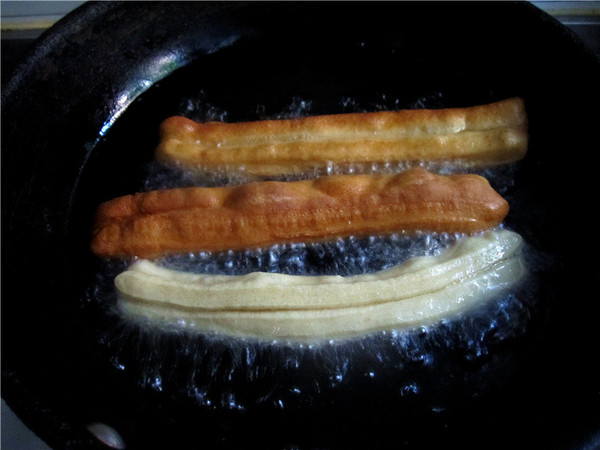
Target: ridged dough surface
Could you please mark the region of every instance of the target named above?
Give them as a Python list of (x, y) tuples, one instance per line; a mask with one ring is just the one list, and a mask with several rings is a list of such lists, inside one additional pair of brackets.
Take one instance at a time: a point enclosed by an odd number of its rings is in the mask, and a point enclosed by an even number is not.
[(311, 339), (351, 336), (376, 330), (426, 325), (455, 314), (496, 295), (500, 290), (510, 288), (520, 281), (526, 272), (521, 253), (522, 239), (518, 234), (504, 229), (458, 240), (454, 246), (435, 256), (416, 257), (398, 266), (374, 273), (348, 277), (332, 276), (299, 276), (257, 272), (244, 275), (208, 275), (185, 273), (160, 267), (149, 261), (138, 262), (116, 277), (115, 284), (120, 295), (122, 308), (130, 314), (186, 324), (202, 331), (218, 332), (231, 335), (270, 338)]
[(306, 118), (233, 123), (213, 122), (198, 123), (181, 116), (170, 117), (161, 124), (159, 144), (155, 156), (161, 161), (183, 167), (210, 170), (235, 170), (258, 176), (276, 176), (301, 172), (331, 164), (343, 165), (348, 164), (459, 160), (471, 166), (486, 166), (514, 162), (524, 157), (528, 144), (527, 117), (523, 100), (516, 97), (485, 105), (461, 108), (406, 110), (314, 116)]
[(500, 224), (508, 212), (508, 204), (482, 176), (467, 174), (441, 176), (419, 169), (412, 169), (396, 175), (343, 175), (293, 182), (262, 181), (237, 186), (182, 188), (147, 192), (117, 198), (103, 204), (98, 208), (91, 247), (98, 256), (115, 258), (130, 257), (151, 258), (172, 253), (252, 248), (290, 242), (316, 242), (343, 236), (423, 231), (458, 233), (472, 233), (492, 228)]

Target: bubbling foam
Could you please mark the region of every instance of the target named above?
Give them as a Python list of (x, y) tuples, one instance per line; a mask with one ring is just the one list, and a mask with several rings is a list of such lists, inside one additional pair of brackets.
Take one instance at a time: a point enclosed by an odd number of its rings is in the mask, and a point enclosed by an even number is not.
[[(218, 333), (201, 333), (178, 324), (162, 323), (150, 319), (123, 317), (117, 310), (114, 289), (105, 285), (104, 300), (112, 298), (113, 306), (108, 314), (114, 318), (113, 325), (102, 338), (115, 369), (134, 378), (142, 389), (160, 392), (206, 410), (240, 412), (270, 409), (291, 411), (325, 407), (333, 403), (343, 405), (358, 398), (369, 399), (402, 408), (418, 405), (426, 407), (445, 408), (450, 400), (447, 396), (464, 390), (467, 396), (480, 395), (509, 377), (519, 357), (518, 343), (526, 335), (535, 304), (533, 284), (529, 281), (508, 292), (503, 292), (493, 300), (435, 324), (398, 330), (383, 330), (348, 339), (332, 339), (312, 342), (234, 337)], [(123, 268), (114, 266), (113, 274)]]
[[(520, 285), (482, 305), (431, 325), (378, 331), (354, 338), (325, 340), (318, 343), (236, 337), (215, 333), (204, 333), (174, 324), (162, 324), (150, 319), (124, 317), (120, 314), (113, 279), (133, 261), (106, 261), (88, 293), (88, 301), (99, 304), (112, 321), (100, 340), (106, 348), (116, 370), (135, 380), (141, 389), (155, 391), (205, 410), (237, 412), (295, 410), (344, 404), (350, 407), (356, 398), (367, 399), (377, 408), (389, 405), (399, 409), (419, 403), (432, 408), (443, 408), (448, 395), (463, 392), (465, 397), (479, 395), (495, 383), (501, 384), (513, 368), (518, 352), (515, 345), (526, 334), (535, 305), (537, 279), (534, 272)], [(197, 273), (237, 275), (258, 271), (303, 275), (336, 275), (348, 276), (379, 271), (418, 256), (439, 254), (462, 236), (422, 233), (413, 236), (403, 235), (352, 237), (315, 244), (294, 243), (241, 251), (199, 252), (161, 258), (156, 261), (163, 267)], [(278, 179), (288, 181), (333, 174), (400, 172), (416, 165), (437, 173), (473, 172), (483, 174), (500, 194), (511, 188), (518, 163), (478, 170), (453, 162), (432, 163), (424, 162), (406, 163), (387, 162), (372, 164), (327, 165)], [(242, 171), (221, 170), (206, 172), (164, 166), (155, 162), (147, 166), (147, 176), (141, 190), (237, 184), (257, 180)], [(179, 113), (197, 121), (228, 120), (227, 110), (208, 102), (202, 92), (198, 97), (183, 99)], [(305, 117), (315, 105), (307, 99), (293, 98), (289, 106), (276, 115), (267, 114), (265, 106), (257, 105), (256, 120)], [(348, 97), (340, 102), (342, 112), (360, 112), (389, 109), (390, 104), (398, 107), (400, 101), (386, 98), (366, 108), (356, 99)], [(414, 102), (415, 107), (438, 107), (439, 97), (433, 97)], [(528, 247), (523, 252), (528, 260), (536, 259), (535, 253)]]
[(420, 233), (413, 236), (397, 234), (385, 236), (376, 236), (339, 238), (328, 242), (306, 244), (302, 243), (280, 244), (265, 248), (251, 249), (240, 251), (212, 252), (198, 252), (159, 258), (155, 262), (164, 267), (181, 271), (210, 274), (241, 275), (253, 272), (265, 272), (307, 276), (324, 275), (332, 275), (349, 276), (380, 271), (399, 264), (413, 257), (436, 255), (456, 241), (459, 236), (445, 233), (428, 234)]

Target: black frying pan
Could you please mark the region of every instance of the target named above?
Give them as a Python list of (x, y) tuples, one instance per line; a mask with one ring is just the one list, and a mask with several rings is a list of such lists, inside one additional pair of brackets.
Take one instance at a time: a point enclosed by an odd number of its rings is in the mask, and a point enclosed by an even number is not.
[[(597, 60), (561, 25), (527, 3), (289, 3), (103, 2), (86, 4), (45, 33), (2, 92), (2, 211), (3, 215), (2, 316), (2, 396), (27, 424), (54, 448), (102, 448), (85, 427), (92, 422), (105, 422), (121, 432), (129, 448), (208, 448), (223, 447), (324, 448), (377, 446), (420, 447), (455, 444), (465, 447), (524, 446), (542, 448), (571, 448), (597, 444), (600, 419), (600, 375), (596, 363), (599, 340), (596, 330), (598, 274), (593, 261), (599, 250), (594, 226), (597, 135), (600, 68)], [(144, 181), (161, 119), (180, 111), (193, 98), (225, 110), (229, 121), (248, 120), (280, 113), (301, 100), (310, 103), (310, 114), (344, 112), (349, 100), (357, 109), (469, 106), (517, 95), (524, 97), (530, 119), (530, 152), (515, 174), (515, 183), (506, 194), (513, 206), (507, 222), (546, 258), (529, 327), (518, 348), (496, 348), (499, 353), (519, 355), (506, 378), (494, 364), (481, 364), (477, 374), (502, 381), (481, 396), (476, 389), (444, 407), (419, 409), (416, 404), (389, 404), (345, 415), (331, 393), (323, 410), (300, 409), (291, 416), (274, 408), (238, 414), (199, 406), (177, 391), (140, 378), (141, 371), (127, 370), (111, 342), (118, 341), (112, 320), (89, 296), (101, 264), (87, 250), (94, 209), (100, 201), (139, 190)], [(127, 365), (143, 366), (143, 362), (127, 360)]]

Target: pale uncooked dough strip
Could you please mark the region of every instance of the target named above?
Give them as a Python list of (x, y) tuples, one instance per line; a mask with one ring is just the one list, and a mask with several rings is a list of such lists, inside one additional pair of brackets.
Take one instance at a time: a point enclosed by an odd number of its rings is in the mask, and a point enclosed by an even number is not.
[(132, 314), (182, 322), (204, 331), (214, 331), (236, 336), (250, 336), (264, 338), (316, 339), (355, 335), (375, 330), (430, 324), (442, 318), (447, 317), (496, 295), (499, 289), (511, 286), (523, 277), (525, 269), (521, 256), (522, 239), (518, 234), (505, 230), (499, 230), (463, 239), (439, 255), (414, 258), (403, 264), (380, 272), (349, 277), (331, 276), (298, 276), (269, 273), (254, 273), (236, 276), (203, 275), (180, 272), (160, 267), (149, 261), (138, 262), (116, 277), (115, 281), (123, 309)]
[(235, 123), (211, 122), (199, 123), (177, 116), (166, 119), (160, 126), (161, 138), (156, 151), (157, 158), (164, 162), (192, 168), (242, 170), (252, 175), (271, 176), (297, 173), (332, 163), (340, 165), (349, 164), (461, 160), (472, 166), (484, 166), (513, 162), (523, 158), (528, 146), (527, 119), (523, 100), (517, 97), (481, 106), (432, 110), (424, 109), (314, 116), (307, 118)]

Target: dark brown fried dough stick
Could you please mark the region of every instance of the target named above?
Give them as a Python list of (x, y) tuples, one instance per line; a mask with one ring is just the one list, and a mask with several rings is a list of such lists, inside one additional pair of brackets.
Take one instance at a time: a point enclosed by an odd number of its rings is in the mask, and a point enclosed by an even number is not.
[(316, 242), (344, 236), (424, 231), (459, 233), (472, 233), (495, 227), (500, 224), (508, 212), (508, 204), (489, 184), (486, 179), (477, 175), (434, 175), (422, 169), (414, 169), (395, 175), (342, 175), (295, 182), (264, 181), (229, 187), (200, 187), (153, 191), (120, 197), (102, 204), (98, 209), (91, 247), (97, 256), (117, 258), (130, 257), (150, 258), (173, 253), (252, 248), (292, 242)]

